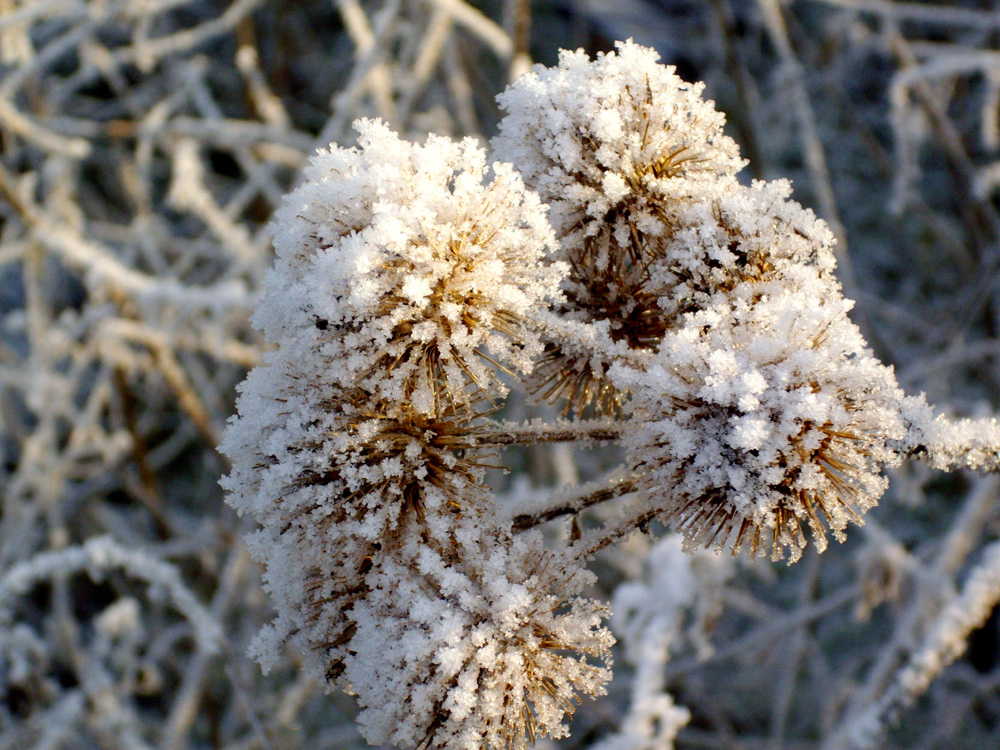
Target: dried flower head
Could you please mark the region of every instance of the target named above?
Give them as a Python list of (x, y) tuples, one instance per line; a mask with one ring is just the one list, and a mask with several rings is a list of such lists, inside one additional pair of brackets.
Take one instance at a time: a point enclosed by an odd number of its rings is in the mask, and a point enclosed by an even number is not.
[(272, 224), (278, 261), (254, 322), (271, 341), (284, 342), (311, 327), (321, 334), (313, 338), (330, 362), (329, 376), (345, 387), (359, 387), (388, 402), (403, 403), (429, 416), (468, 400), (469, 389), (503, 395), (505, 389), (495, 376), (494, 363), (526, 372), (541, 348), (536, 335), (523, 325), (522, 315), (539, 302), (558, 299), (563, 266), (542, 261), (557, 246), (543, 206), (508, 164), (493, 163), (491, 178), (486, 184), (486, 154), (472, 138), (457, 142), (431, 135), (423, 146), (403, 141), (381, 121), (358, 121), (359, 148), (345, 149), (334, 146), (312, 158), (304, 183), (287, 198)]
[(606, 605), (574, 596), (590, 578), (584, 571), (540, 550), (536, 539), (505, 538), (505, 543), (466, 548), (462, 559), (440, 555), (429, 545), (422, 546), (407, 563), (383, 562), (372, 582), (373, 592), (351, 612), (357, 628), (345, 674), (363, 707), (358, 723), (370, 743), (390, 742), (400, 746), (503, 750), (522, 747), (540, 737), (563, 737), (569, 733), (563, 719), (572, 714), (581, 694), (600, 695), (611, 674), (605, 666), (587, 661), (589, 656), (608, 663), (613, 637), (600, 623), (608, 614)]
[(250, 545), (256, 559), (267, 565), (266, 585), (278, 605), (279, 620), (262, 642), (257, 654), (267, 662), (287, 639), (311, 657), (316, 673), (334, 681), (340, 674), (354, 628), (348, 614), (355, 601), (369, 592), (364, 576), (380, 558), (379, 553), (409, 535), (447, 538), (457, 518), (487, 513), (494, 504), (482, 480), (487, 455), (476, 445), (484, 420), (461, 405), (445, 406), (439, 414), (428, 415), (405, 404), (385, 403), (360, 388), (345, 388), (322, 379), (330, 364), (315, 352), (302, 352), (290, 341), (247, 377), (239, 403), (241, 415), (228, 432), (222, 447), (233, 459), (232, 473), (222, 481), (229, 491), (228, 502), (241, 511), (250, 511), (263, 526)]
[[(536, 67), (498, 98), (507, 113), (494, 144), (498, 156), (515, 164), (527, 182), (551, 206), (551, 218), (571, 271), (565, 284), (566, 300), (558, 309), (561, 315), (584, 321), (609, 321), (607, 336), (634, 349), (654, 348), (672, 324), (672, 286), (690, 276), (688, 264), (682, 261), (674, 276), (656, 266), (674, 267), (677, 258), (666, 258), (666, 244), (685, 220), (677, 211), (690, 202), (710, 203), (722, 184), (736, 186), (733, 176), (743, 165), (734, 142), (721, 133), (725, 118), (700, 96), (704, 85), (683, 83), (670, 68), (659, 64), (656, 51), (627, 42), (618, 45), (618, 51), (590, 60), (583, 52), (562, 52), (558, 68)], [(566, 412), (580, 412), (592, 406), (598, 414), (619, 412), (624, 396), (606, 377), (606, 365), (558, 341), (549, 341), (531, 385), (533, 391), (549, 402), (564, 399)], [(664, 311), (661, 301), (671, 299)]]
[(660, 65), (656, 51), (629, 42), (619, 43), (616, 51), (590, 59), (581, 51), (561, 51), (558, 68), (536, 66), (497, 98), (506, 113), (493, 144), (497, 156), (516, 165), (528, 185), (551, 207), (551, 220), (568, 253), (591, 251), (593, 264), (600, 270), (616, 250), (637, 259), (651, 250), (649, 243), (670, 229), (669, 204), (689, 197), (700, 182), (712, 183), (735, 174), (744, 165), (734, 141), (723, 134), (724, 116), (702, 97), (703, 83), (688, 84), (675, 75), (673, 67)]
[(632, 389), (637, 414), (644, 421), (627, 440), (645, 498), (664, 509), (661, 518), (683, 533), (689, 546), (732, 545), (734, 555), (746, 544), (752, 557), (769, 548), (773, 559), (780, 559), (788, 549), (791, 562), (799, 558), (806, 542), (801, 523), (808, 523), (818, 549), (825, 549), (826, 526), (841, 541), (844, 528), (875, 504), (886, 488), (881, 466), (898, 464), (900, 457), (888, 444), (903, 435), (899, 392), (892, 371), (871, 357), (857, 328), (845, 316), (852, 303), (824, 295), (828, 286), (817, 277), (812, 285), (755, 300), (746, 286), (735, 290), (731, 299), (694, 314), (663, 342), (656, 365), (643, 374), (617, 367), (611, 372)]
[(661, 256), (649, 264), (649, 288), (656, 290), (660, 316), (666, 329), (681, 324), (680, 317), (712, 305), (720, 293), (728, 296), (739, 284), (757, 285), (756, 295), (771, 294), (776, 289), (792, 289), (798, 287), (800, 275), (808, 285), (820, 280), (827, 283), (826, 296), (840, 297), (835, 277), (834, 237), (828, 226), (811, 211), (790, 199), (791, 186), (785, 179), (769, 182), (755, 181), (748, 187), (733, 181), (721, 181), (713, 185), (706, 185), (698, 199), (679, 203), (672, 208), (673, 229), (660, 243)]
[(312, 159), (303, 185), (290, 195), (272, 223), (278, 257), (253, 322), (277, 346), (248, 377), (221, 449), (232, 458), (233, 470), (224, 481), (230, 505), (252, 514), (263, 526), (251, 545), (256, 558), (267, 565), (267, 584), (279, 608), (279, 618), (260, 641), (257, 652), (265, 662), (289, 638), (310, 655), (316, 672), (334, 679), (341, 673), (354, 629), (348, 615), (357, 600), (370, 594), (365, 575), (403, 538), (450, 539), (456, 519), (491, 512), (492, 500), (482, 482), (484, 454), (475, 445), (490, 398), (503, 391), (484, 348), (503, 364), (525, 371), (541, 346), (521, 318), (528, 309), (557, 296), (561, 265), (541, 261), (555, 245), (545, 209), (507, 165), (493, 164), (492, 180), (484, 184), (485, 153), (472, 142), (431, 137), (423, 147), (404, 142), (380, 122), (361, 120), (359, 149), (332, 148)]

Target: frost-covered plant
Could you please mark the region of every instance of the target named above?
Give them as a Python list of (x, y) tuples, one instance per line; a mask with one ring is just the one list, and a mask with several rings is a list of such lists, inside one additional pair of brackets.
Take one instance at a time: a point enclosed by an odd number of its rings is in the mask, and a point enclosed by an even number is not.
[[(606, 658), (610, 637), (599, 626), (603, 609), (577, 600), (568, 613), (556, 613), (584, 579), (579, 566), (515, 545), (518, 569), (490, 561), (490, 551), (510, 534), (495, 517), (488, 490), (483, 484), (483, 411), (507, 391), (492, 366), (528, 371), (542, 347), (524, 315), (557, 297), (563, 265), (543, 262), (555, 244), (543, 207), (508, 164), (494, 163), (488, 183), (485, 152), (473, 142), (431, 137), (423, 147), (404, 142), (379, 121), (360, 121), (358, 148), (325, 151), (313, 159), (304, 182), (274, 218), (277, 261), (254, 322), (278, 347), (243, 385), (239, 418), (223, 446), (235, 465), (227, 481), (231, 504), (253, 513), (263, 525), (250, 546), (267, 567), (267, 583), (279, 605), (279, 618), (257, 643), (261, 658), (272, 661), (285, 638), (300, 644), (316, 674), (355, 690), (366, 710), (361, 721), (369, 740), (434, 746), (507, 747), (538, 735), (558, 736), (575, 694), (599, 692), (608, 672), (571, 655), (574, 651)], [(449, 615), (430, 605), (442, 599), (454, 602)], [(476, 696), (478, 683), (492, 685), (492, 693)], [(385, 649), (387, 639), (397, 640), (398, 649)], [(461, 643), (477, 646), (460, 656)], [(443, 647), (455, 652), (442, 662)]]
[[(996, 15), (989, 3), (731, 0), (574, 4), (574, 24), (534, 3), (493, 0), (210, 0), (0, 0), (0, 579), (14, 585), (0, 604), (0, 743), (4, 748), (362, 748), (355, 698), (321, 695), (325, 668), (342, 669), (361, 643), (351, 611), (375, 595), (417, 639), (422, 625), (368, 584), (407, 561), (384, 550), (435, 544), (476, 593), (475, 555), (517, 548), (535, 528), (567, 574), (600, 545), (583, 598), (612, 603), (616, 674), (607, 696), (578, 708), (567, 747), (590, 750), (714, 747), (1000, 747), (994, 634), (1000, 477), (971, 475), (996, 464), (1000, 433), (991, 420), (939, 418), (929, 402), (963, 417), (990, 416), (1000, 403), (996, 262), (1000, 137)], [(565, 378), (549, 399), (564, 407), (584, 364), (603, 381), (599, 403), (567, 411), (607, 414), (601, 422), (558, 420), (503, 375), (512, 397), (494, 404), (470, 386), (467, 400), (427, 415), (351, 387), (304, 401), (316, 381), (311, 347), (302, 346), (300, 392), (273, 393), (277, 425), (284, 400), (313, 415), (341, 413), (346, 449), (302, 444), (300, 472), (241, 516), (223, 505), (217, 477), (231, 469), (214, 449), (233, 407), (233, 387), (274, 348), (248, 325), (273, 258), (271, 218), (319, 146), (356, 143), (352, 121), (378, 116), (410, 140), (493, 133), (494, 94), (558, 44), (597, 48), (633, 32), (702, 81), (750, 164), (739, 177), (676, 175), (677, 199), (656, 207), (672, 222), (661, 247), (679, 273), (660, 262), (632, 268), (626, 246), (578, 299), (554, 299), (523, 316), (548, 350), (527, 378), (539, 397)], [(607, 375), (653, 372), (665, 362), (659, 348), (700, 311), (789, 289), (800, 260), (774, 261), (797, 243), (805, 266), (817, 269), (829, 254), (828, 230), (770, 182), (748, 191), (750, 168), (756, 177), (782, 175), (836, 232), (837, 278), (857, 304), (848, 314), (909, 394), (900, 411), (906, 432), (887, 449), (929, 459), (889, 470), (890, 490), (840, 544), (789, 569), (700, 550), (689, 557), (659, 523), (675, 496), (621, 456), (648, 421), (636, 408), (642, 391)], [(267, 508), (284, 549), (301, 555), (284, 567), (274, 549), (268, 566), (278, 612), (304, 612), (280, 653), (279, 638), (260, 638), (258, 651), (278, 658), (264, 677), (243, 656), (254, 634), (276, 614), (241, 541)], [(621, 70), (623, 51), (580, 62), (582, 87), (552, 90), (555, 98), (629, 100), (594, 68), (661, 82), (665, 68)], [(406, 681), (451, 691), (439, 663), (381, 665), (395, 715), (418, 731), (428, 716), (405, 713)], [(406, 580), (428, 604), (495, 627), (500, 609), (458, 605), (416, 572)], [(309, 502), (346, 484), (348, 474), (361, 492), (324, 518)], [(289, 461), (278, 429), (261, 429), (260, 469)], [(558, 440), (613, 441), (605, 448), (521, 444), (492, 456), (499, 444)], [(514, 559), (492, 582), (498, 591), (531, 570)], [(712, 565), (731, 574), (715, 597), (716, 580), (688, 574)], [(491, 706), (478, 702), (459, 723), (469, 729)], [(476, 415), (501, 405), (506, 424)], [(603, 291), (620, 271), (626, 293)], [(588, 225), (611, 244), (603, 216)], [(584, 252), (564, 241), (552, 259)], [(479, 464), (509, 465), (509, 481)], [(759, 546), (770, 555), (772, 537), (765, 525)], [(524, 583), (536, 597), (553, 582)], [(557, 579), (552, 601), (571, 601)], [(457, 530), (481, 528), (474, 544)], [(364, 712), (377, 715), (374, 687)]]
[[(655, 51), (627, 42), (615, 53), (591, 61), (583, 52), (562, 52), (557, 69), (535, 68), (497, 98), (507, 112), (493, 145), (498, 156), (517, 165), (529, 186), (550, 206), (552, 223), (562, 243), (560, 256), (569, 263), (565, 302), (559, 308), (560, 314), (574, 319), (610, 322), (604, 335), (635, 348), (654, 346), (668, 324), (656, 301), (665, 291), (662, 278), (650, 279), (650, 263), (664, 258), (664, 245), (676, 227), (675, 207), (703, 189), (733, 175), (743, 165), (735, 143), (721, 132), (725, 118), (700, 96), (703, 86), (684, 83), (670, 68), (658, 65)], [(565, 397), (567, 413), (593, 407), (600, 413), (613, 413), (620, 407), (622, 396), (605, 378), (606, 363), (598, 362), (565, 343), (551, 342), (532, 389), (553, 401)]]
[(355, 652), (344, 675), (357, 692), (364, 708), (358, 719), (368, 741), (435, 748), (513, 748), (534, 742), (536, 736), (561, 737), (569, 734), (563, 718), (573, 713), (580, 694), (600, 694), (611, 673), (605, 666), (587, 661), (587, 655), (608, 662), (612, 636), (600, 623), (608, 614), (606, 605), (575, 596), (589, 579), (583, 571), (539, 549), (537, 536), (497, 539), (487, 535), (482, 546), (467, 545), (458, 553), (413, 540), (393, 562), (385, 562), (372, 580), (372, 593), (358, 603), (352, 616), (358, 630), (351, 643)]
[[(498, 156), (514, 163), (551, 209), (551, 219), (570, 270), (564, 282), (566, 298), (556, 309), (566, 319), (606, 323), (598, 335), (634, 349), (653, 349), (682, 314), (699, 309), (712, 294), (744, 280), (757, 281), (781, 275), (783, 265), (815, 264), (825, 275), (833, 269), (832, 233), (810, 213), (787, 199), (790, 189), (784, 181), (742, 188), (734, 177), (744, 164), (733, 141), (722, 133), (724, 118), (701, 94), (704, 85), (684, 83), (669, 66), (658, 65), (656, 51), (625, 41), (616, 52), (590, 60), (583, 52), (562, 52), (556, 69), (535, 68), (497, 98), (507, 111), (493, 144)], [(626, 395), (606, 378), (609, 362), (567, 341), (549, 340), (546, 355), (532, 380), (532, 390), (548, 401), (565, 400), (565, 411), (579, 413), (592, 405), (598, 413), (617, 413)]]
[[(995, 467), (994, 441), (970, 439), (971, 426), (940, 421), (922, 399), (905, 399), (893, 373), (870, 353), (834, 277), (833, 234), (810, 212), (792, 201), (788, 182), (741, 184), (734, 177), (743, 164), (713, 105), (645, 48), (626, 43), (592, 61), (581, 53), (564, 53), (557, 69), (536, 68), (499, 98), (508, 113), (493, 148), (503, 160), (487, 168), (486, 152), (473, 142), (430, 136), (424, 145), (408, 144), (380, 121), (358, 121), (359, 146), (319, 152), (273, 222), (277, 260), (253, 323), (276, 348), (247, 379), (223, 447), (234, 463), (225, 483), (232, 506), (251, 513), (263, 527), (250, 540), (279, 613), (254, 647), (264, 666), (274, 663), (284, 642), (297, 646), (310, 672), (358, 695), (362, 733), (369, 741), (421, 747), (511, 750), (542, 736), (561, 737), (579, 694), (599, 695), (609, 677), (611, 634), (601, 624), (607, 608), (580, 595), (590, 579), (583, 566), (595, 553), (655, 520), (676, 527), (689, 545), (800, 559), (809, 526), (819, 552), (876, 504), (888, 484), (881, 472), (913, 453), (943, 466)], [(484, 478), (500, 445), (619, 439), (629, 451), (626, 471), (508, 518)], [(499, 369), (576, 416), (591, 410), (603, 419), (515, 424), (488, 419), (509, 388)], [(662, 737), (635, 725), (620, 741), (669, 743), (683, 717), (650, 672), (634, 696), (644, 721), (669, 720)], [(560, 516), (574, 517), (566, 545), (547, 551), (533, 528)], [(642, 656), (629, 646), (630, 660), (663, 664), (675, 624), (662, 624)], [(632, 498), (598, 525), (578, 523), (585, 510), (627, 495)]]
[(540, 302), (557, 297), (562, 267), (541, 262), (557, 246), (538, 197), (523, 188), (522, 178), (508, 165), (496, 163), (485, 186), (486, 154), (471, 138), (457, 142), (431, 135), (422, 147), (405, 142), (379, 121), (358, 122), (359, 149), (332, 148), (311, 160), (304, 183), (275, 214), (274, 227), (278, 262), (267, 298), (254, 317), (255, 325), (273, 342), (301, 341), (304, 318), (316, 332), (303, 342), (339, 364), (328, 369), (327, 377), (343, 387), (360, 387), (391, 404), (404, 403), (423, 415), (438, 415), (451, 404), (467, 403), (469, 385), (501, 395), (506, 391), (496, 377), (486, 350), (504, 366), (527, 372), (539, 348), (538, 335), (523, 325), (522, 315)]

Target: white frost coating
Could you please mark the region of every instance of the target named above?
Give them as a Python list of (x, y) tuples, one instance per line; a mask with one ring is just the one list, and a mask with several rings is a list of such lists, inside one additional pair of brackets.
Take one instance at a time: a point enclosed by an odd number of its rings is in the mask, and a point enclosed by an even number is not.
[[(811, 291), (839, 297), (839, 287), (833, 275), (835, 260), (833, 251), (834, 237), (828, 226), (812, 212), (791, 199), (791, 184), (784, 180), (755, 181), (748, 187), (727, 179), (699, 186), (690, 199), (670, 207), (671, 232), (660, 241), (659, 256), (650, 264), (651, 288), (656, 290), (659, 305), (668, 317), (702, 308), (743, 282), (759, 285), (775, 284), (784, 289), (800, 286), (799, 277), (803, 276)], [(826, 283), (826, 287), (814, 285), (817, 276)], [(774, 293), (765, 285), (757, 294)]]
[(982, 471), (995, 471), (1000, 463), (1000, 427), (996, 418), (952, 420), (943, 415), (935, 414), (934, 409), (925, 402), (924, 395), (908, 397), (903, 401), (903, 416), (907, 423), (908, 431), (901, 449), (928, 462), (933, 467), (940, 470), (952, 470), (964, 468)]
[(541, 262), (557, 246), (543, 206), (508, 164), (494, 163), (487, 183), (486, 153), (472, 138), (458, 142), (432, 135), (423, 146), (404, 142), (381, 121), (358, 120), (359, 149), (333, 147), (314, 156), (305, 172), (305, 182), (288, 197), (272, 223), (277, 262), (266, 282), (266, 296), (252, 320), (269, 340), (287, 345), (302, 342), (328, 355), (325, 380), (362, 388), (391, 402), (407, 402), (424, 415), (439, 413), (442, 386), (452, 401), (461, 401), (470, 383), (503, 392), (488, 363), (476, 351), (483, 348), (508, 367), (527, 372), (540, 349), (537, 337), (522, 325), (521, 317), (536, 304), (557, 298), (564, 267)]
[[(644, 421), (626, 440), (634, 466), (641, 472), (640, 489), (692, 546), (732, 543), (735, 553), (747, 542), (753, 555), (769, 546), (773, 559), (780, 559), (788, 548), (792, 562), (806, 545), (800, 522), (807, 521), (819, 550), (826, 547), (824, 524), (841, 540), (844, 528), (876, 503), (887, 484), (879, 472), (883, 465), (897, 465), (902, 457), (888, 445), (905, 434), (898, 407), (902, 397), (892, 372), (871, 357), (858, 330), (846, 317), (849, 301), (823, 298), (824, 282), (814, 277), (811, 287), (803, 276), (800, 289), (756, 300), (751, 290), (738, 286), (729, 300), (689, 316), (684, 326), (665, 338), (656, 361), (645, 373), (616, 366), (611, 376), (633, 391), (636, 415)], [(770, 544), (761, 544), (761, 531), (769, 530)]]

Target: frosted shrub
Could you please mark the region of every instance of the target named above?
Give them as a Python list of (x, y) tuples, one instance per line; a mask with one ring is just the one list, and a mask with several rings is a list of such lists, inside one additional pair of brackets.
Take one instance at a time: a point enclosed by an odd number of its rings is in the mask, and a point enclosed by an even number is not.
[[(223, 447), (234, 463), (226, 482), (230, 503), (262, 525), (250, 541), (279, 613), (254, 647), (266, 668), (291, 641), (312, 673), (359, 696), (361, 731), (370, 742), (441, 748), (519, 748), (539, 736), (562, 737), (579, 695), (600, 695), (609, 676), (611, 636), (602, 624), (607, 608), (582, 594), (591, 578), (582, 566), (594, 553), (656, 520), (677, 529), (690, 547), (713, 546), (797, 561), (811, 534), (820, 552), (877, 502), (888, 484), (880, 471), (915, 453), (940, 466), (994, 467), (995, 441), (970, 439), (978, 427), (937, 418), (921, 398), (905, 399), (893, 376), (868, 350), (833, 274), (833, 236), (823, 222), (791, 200), (788, 182), (739, 184), (742, 162), (713, 105), (643, 48), (627, 42), (595, 60), (564, 52), (556, 69), (535, 68), (499, 98), (506, 115), (491, 166), (477, 143), (430, 136), (424, 145), (408, 144), (379, 121), (358, 121), (359, 146), (319, 152), (272, 223), (277, 259), (253, 322), (276, 347), (247, 379)], [(620, 439), (628, 450), (628, 465), (606, 482), (507, 515), (483, 478), (501, 445)], [(685, 718), (649, 665), (664, 663), (678, 626), (654, 613), (644, 645), (626, 644), (639, 671), (634, 720), (619, 742), (668, 744)], [(579, 419), (514, 425), (489, 419), (513, 381)], [(565, 515), (573, 518), (568, 543), (547, 551), (534, 527)], [(587, 508), (617, 504), (603, 524), (588, 522)]]

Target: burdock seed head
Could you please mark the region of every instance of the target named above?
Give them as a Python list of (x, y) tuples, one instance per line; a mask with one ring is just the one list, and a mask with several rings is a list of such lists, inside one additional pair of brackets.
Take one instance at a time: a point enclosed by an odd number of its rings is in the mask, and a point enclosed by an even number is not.
[[(664, 256), (664, 244), (677, 227), (675, 212), (681, 204), (704, 199), (718, 181), (730, 181), (743, 164), (735, 143), (722, 132), (725, 117), (701, 96), (703, 85), (683, 82), (669, 66), (659, 65), (656, 51), (625, 41), (615, 51), (589, 59), (582, 51), (561, 53), (558, 68), (536, 67), (497, 98), (506, 113), (493, 144), (499, 158), (512, 162), (551, 210), (551, 220), (562, 247), (559, 256), (569, 264), (570, 272), (564, 284), (566, 299), (557, 309), (561, 315), (585, 322), (608, 321), (610, 339), (636, 349), (655, 347), (669, 324), (657, 303), (662, 291), (651, 281), (652, 269)], [(592, 407), (598, 414), (618, 412), (625, 397), (606, 380), (606, 368), (557, 341), (548, 341), (544, 358), (529, 386), (538, 396), (553, 402), (563, 399), (566, 411), (579, 413)]]
[(778, 560), (788, 551), (790, 560), (797, 560), (807, 543), (801, 526), (808, 525), (819, 550), (825, 549), (827, 527), (840, 541), (849, 522), (861, 523), (861, 515), (876, 503), (887, 485), (880, 470), (901, 460), (890, 444), (904, 433), (899, 407), (902, 396), (892, 372), (870, 355), (857, 328), (846, 317), (849, 301), (820, 298), (823, 282), (816, 278), (814, 290), (796, 290), (760, 299), (731, 299), (694, 314), (664, 340), (655, 366), (643, 373), (612, 370), (633, 391), (636, 418), (642, 423), (627, 440), (633, 465), (641, 474), (640, 485), (647, 501), (663, 509), (660, 518), (682, 533), (691, 546), (749, 547), (751, 557), (768, 550)]
[(602, 622), (609, 613), (606, 605), (576, 595), (590, 576), (578, 566), (540, 549), (537, 538), (506, 538), (488, 548), (467, 548), (459, 559), (445, 559), (426, 546), (406, 565), (385, 561), (379, 569), (372, 593), (351, 613), (358, 626), (345, 674), (356, 691), (363, 709), (358, 719), (364, 736), (371, 744), (389, 742), (402, 747), (473, 750), (520, 750), (540, 737), (560, 738), (569, 735), (565, 720), (572, 715), (581, 696), (602, 694), (611, 672), (606, 668), (614, 639)]
[(253, 320), (270, 340), (283, 343), (308, 332), (327, 362), (327, 376), (346, 386), (360, 386), (376, 397), (431, 415), (470, 400), (469, 392), (502, 395), (506, 391), (494, 373), (494, 365), (527, 372), (542, 345), (523, 323), (523, 315), (539, 302), (557, 300), (564, 266), (543, 261), (557, 246), (543, 206), (509, 165), (494, 163), (487, 178), (486, 154), (472, 138), (457, 142), (431, 135), (423, 146), (403, 141), (381, 121), (363, 120), (356, 123), (360, 146), (348, 150), (334, 146), (316, 155), (306, 171), (306, 182), (289, 196), (272, 223), (278, 260), (267, 286), (267, 295)]

